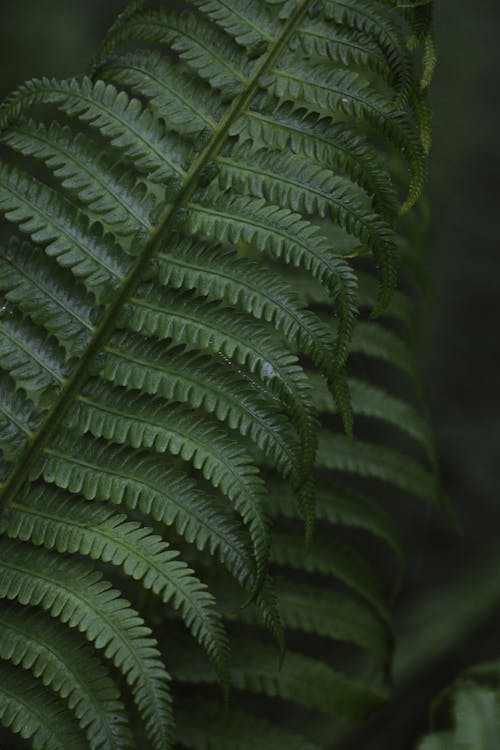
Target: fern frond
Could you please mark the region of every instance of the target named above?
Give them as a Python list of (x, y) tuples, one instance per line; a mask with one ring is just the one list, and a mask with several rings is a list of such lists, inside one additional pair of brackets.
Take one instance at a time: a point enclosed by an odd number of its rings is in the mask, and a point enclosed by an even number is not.
[(383, 659), (387, 658), (389, 650), (388, 631), (382, 624), (367, 608), (343, 593), (329, 591), (316, 586), (287, 581), (280, 579), (278, 586), (280, 607), (285, 627), (316, 634), (346, 643), (351, 643), (372, 651)]
[(23, 154), (43, 161), (52, 171), (61, 184), (85, 206), (88, 213), (104, 225), (104, 229), (116, 234), (122, 242), (125, 236), (147, 231), (150, 227), (149, 217), (156, 202), (143, 183), (137, 181), (133, 173), (119, 164), (113, 164), (91, 139), (82, 133), (74, 134), (70, 128), (53, 121), (48, 128), (43, 124), (26, 121), (14, 126), (3, 136), (3, 140), (10, 148)]
[(219, 499), (203, 492), (187, 474), (146, 452), (139, 453), (125, 446), (118, 449), (86, 438), (76, 440), (67, 439), (60, 451), (55, 444), (45, 451), (43, 469), (43, 479), (75, 494), (81, 494), (88, 500), (98, 500), (124, 506), (132, 510), (137, 510), (168, 527), (173, 525), (178, 534), (201, 550), (206, 548), (212, 554), (216, 554), (242, 584), (252, 580), (254, 574), (253, 563), (238, 526), (229, 511)]
[[(359, 719), (374, 710), (385, 699), (382, 691), (347, 678), (324, 663), (288, 650), (283, 665), (279, 671), (275, 668), (275, 655), (270, 647), (256, 641), (249, 642), (234, 637), (234, 656), (231, 661), (230, 672), (231, 682), (235, 688), (269, 696), (290, 700), (323, 713), (340, 715), (353, 719)], [(209, 669), (207, 665), (199, 660), (196, 653), (183, 647), (178, 643), (173, 656), (172, 674), (179, 680), (191, 684), (213, 682), (215, 675)]]
[(136, 95), (146, 97), (150, 106), (165, 122), (169, 129), (182, 135), (194, 135), (206, 137), (212, 134), (220, 118), (221, 104), (209, 86), (205, 86), (193, 78), (178, 70), (169, 60), (158, 53), (149, 51), (146, 53), (136, 52), (121, 56), (105, 65), (101, 72), (104, 79), (131, 89)]
[(14, 382), (8, 375), (4, 375), (1, 380), (0, 385), (1, 402), (0, 409), (0, 447), (3, 460), (1, 464), (1, 480), (6, 479), (6, 467), (4, 463), (8, 464), (15, 460), (24, 449), (28, 446), (33, 434), (42, 421), (42, 414), (34, 408), (22, 393), (16, 390)]
[(250, 382), (226, 361), (217, 360), (191, 350), (169, 347), (140, 338), (126, 335), (112, 341), (106, 348), (106, 358), (100, 374), (105, 379), (115, 384), (190, 405), (194, 408), (200, 408), (252, 440), (286, 476), (292, 473), (297, 452), (296, 442), (289, 436), (290, 424), (280, 413), (271, 399), (264, 399), (264, 391), (256, 393)]
[(8, 372), (15, 384), (16, 389), (21, 389), (34, 404), (39, 406), (41, 402), (50, 398), (49, 393), (59, 389), (67, 374), (67, 370), (64, 366), (62, 353), (57, 343), (49, 338), (44, 330), (39, 328), (17, 314), (13, 313), (3, 323), (0, 333), (0, 353), (3, 369)]
[(280, 25), (278, 19), (271, 14), (266, 6), (256, 2), (248, 3), (244, 0), (240, 0), (230, 3), (226, 0), (193, 0), (193, 4), (203, 13), (217, 24), (239, 44), (245, 47), (251, 56), (258, 56), (267, 50), (268, 44), (276, 38), (280, 31)]
[(171, 549), (160, 537), (138, 522), (130, 521), (125, 514), (118, 514), (98, 504), (91, 504), (49, 488), (37, 488), (10, 506), (8, 517), (0, 528), (10, 539), (18, 539), (62, 553), (75, 553), (121, 566), (126, 574), (160, 597), (166, 603), (171, 601), (174, 608), (179, 611), (186, 625), (204, 648), (219, 674), (224, 677), (228, 655), (228, 645), (222, 624), (214, 607), (214, 599), (184, 562), (177, 559), (179, 552)]
[(228, 99), (242, 93), (249, 68), (248, 62), (243, 52), (235, 42), (200, 15), (185, 11), (174, 14), (163, 8), (155, 10), (146, 10), (131, 17), (129, 21), (118, 29), (111, 30), (96, 63), (96, 67), (103, 62), (124, 43), (132, 41), (150, 42), (165, 45), (177, 54), (203, 79), (208, 81)]
[(137, 169), (142, 170), (158, 181), (184, 173), (182, 166), (184, 154), (179, 154), (179, 146), (174, 146), (165, 129), (137, 99), (129, 98), (125, 92), (117, 90), (113, 85), (98, 81), (94, 84), (87, 78), (60, 82), (43, 78), (28, 82), (7, 100), (0, 110), (0, 130), (5, 130), (21, 115), (36, 104), (52, 104), (66, 114), (78, 118), (100, 132), (120, 152), (132, 160)]
[(442, 501), (435, 476), (426, 470), (415, 460), (398, 451), (386, 447), (359, 441), (353, 441), (340, 435), (333, 438), (324, 434), (320, 438), (318, 453), (318, 466), (344, 472), (351, 472), (360, 476), (376, 478), (394, 485), (429, 502), (439, 505)]
[(264, 573), (268, 547), (268, 531), (265, 510), (265, 486), (252, 463), (249, 456), (213, 423), (180, 406), (170, 407), (136, 395), (131, 396), (116, 389), (106, 388), (103, 384), (81, 396), (72, 416), (71, 426), (82, 434), (88, 432), (97, 438), (104, 438), (118, 444), (127, 444), (134, 448), (151, 448), (160, 453), (168, 451), (172, 454), (192, 463), (214, 487), (220, 488), (241, 515), (252, 536), (259, 576)]
[(395, 251), (393, 232), (369, 209), (362, 205), (362, 194), (356, 195), (351, 182), (326, 169), (318, 167), (299, 157), (289, 158), (280, 154), (261, 156), (257, 153), (250, 160), (248, 151), (236, 152), (233, 157), (220, 157), (221, 169), (219, 173), (219, 181), (224, 189), (235, 188), (238, 192), (264, 198), (269, 202), (312, 217), (317, 215), (324, 219), (327, 215), (338, 225), (373, 251), (375, 256), (391, 255)]
[[(395, 293), (398, 247), (404, 262), (411, 260), (396, 232), (401, 195), (409, 193), (405, 208), (420, 194), (429, 137), (425, 85), (432, 68), (429, 16), (375, 0), (184, 0), (173, 9), (133, 0), (113, 25), (91, 67), (91, 77), (31, 80), (0, 105), (0, 213), (16, 232), (0, 254), (0, 288), (6, 297), (0, 308), (0, 490), (0, 595), (7, 603), (0, 615), (0, 656), (14, 665), (0, 663), (2, 722), (40, 748), (91, 746), (95, 750), (141, 746), (169, 750), (174, 740), (169, 665), (180, 697), (181, 732), (188, 704), (198, 706), (197, 687), (227, 680), (238, 690), (294, 702), (305, 709), (358, 719), (381, 704), (392, 644), (385, 592), (356, 538), (368, 534), (400, 558), (401, 546), (393, 520), (370, 495), (382, 480), (395, 491), (437, 501), (435, 476), (414, 457), (370, 434), (354, 441), (336, 434), (337, 412), (351, 435), (353, 413), (398, 428), (425, 449), (432, 465), (431, 440), (416, 407), (396, 397), (376, 377), (357, 380), (344, 372), (351, 351), (363, 372), (367, 356), (410, 375), (404, 387), (418, 387), (417, 367), (405, 337), (413, 315), (404, 292)], [(246, 748), (250, 743), (313, 750), (311, 743), (260, 717), (238, 712), (217, 732), (208, 702), (178, 742), (197, 748)], [(303, 654), (288, 652), (281, 672), (274, 647), (259, 643), (265, 625), (284, 652), (284, 626), (305, 633)], [(327, 644), (332, 663), (307, 654), (315, 635)], [(392, 319), (358, 323), (359, 303)], [(230, 663), (223, 617), (237, 634)], [(367, 497), (336, 482), (336, 476), (367, 488)], [(349, 526), (349, 545), (337, 539), (338, 526)], [(422, 71), (418, 69), (416, 43), (424, 46)], [(300, 537), (300, 518), (306, 519), (306, 545)], [(133, 724), (128, 732), (120, 697)], [(312, 538), (315, 502), (319, 532)]]
[(405, 153), (412, 173), (412, 180), (405, 209), (413, 205), (421, 194), (426, 175), (425, 168), (425, 155), (419, 139), (412, 126), (412, 121), (404, 110), (395, 111), (390, 101), (377, 92), (357, 73), (350, 71), (339, 71), (334, 67), (320, 63), (313, 65), (291, 63), (284, 69), (277, 71), (270, 87), (270, 92), (278, 101), (287, 103), (297, 109), (303, 108), (307, 112), (318, 116), (328, 117), (332, 111), (337, 111), (349, 119), (360, 119), (375, 130), (379, 136), (384, 137), (392, 147)]
[(150, 287), (142, 290), (139, 296), (133, 298), (131, 308), (124, 322), (134, 331), (143, 332), (161, 339), (170, 338), (181, 343), (232, 359), (256, 373), (260, 379), (290, 412), (300, 438), (302, 453), (298, 475), (303, 481), (312, 467), (316, 446), (317, 421), (310, 395), (310, 388), (305, 373), (295, 357), (275, 338), (270, 336), (266, 329), (254, 320), (233, 310), (228, 310), (210, 301), (201, 301)]
[(420, 84), (422, 90), (427, 89), (431, 83), (437, 63), (438, 53), (436, 42), (432, 34), (428, 34), (425, 38), (424, 47), (423, 72)]
[(395, 84), (399, 90), (403, 100), (412, 84), (412, 74), (410, 58), (406, 49), (405, 41), (395, 15), (389, 12), (380, 14), (380, 8), (376, 0), (326, 0), (325, 5), (325, 11), (327, 16), (338, 24), (358, 30), (374, 41), (383, 53), (392, 71)]
[(329, 244), (312, 224), (301, 219), (299, 214), (268, 204), (264, 200), (250, 197), (233, 197), (216, 203), (215, 195), (204, 193), (203, 203), (191, 204), (187, 220), (187, 229), (211, 241), (223, 240), (229, 243), (255, 243), (259, 251), (268, 253), (271, 258), (282, 258), (286, 263), (302, 267), (325, 285), (339, 306), (340, 319), (337, 340), (336, 355), (340, 366), (345, 362), (357, 308), (356, 284), (355, 277), (344, 260), (333, 252)]
[[(251, 258), (241, 257), (235, 251), (223, 250), (218, 246), (205, 246), (188, 242), (179, 242), (170, 252), (161, 254), (158, 275), (162, 284), (176, 288), (195, 289), (198, 294), (219, 299), (273, 325), (292, 345), (307, 354), (318, 367), (326, 372), (331, 372), (338, 366), (333, 357), (334, 341), (331, 330), (306, 308), (295, 288), (289, 284), (272, 268), (258, 263)], [(216, 262), (217, 271), (213, 268)]]
[(73, 210), (71, 205), (50, 188), (14, 167), (7, 167), (4, 163), (0, 168), (0, 207), (9, 221), (14, 222), (36, 242), (46, 243), (46, 251), (48, 255), (54, 257), (62, 267), (71, 269), (77, 279), (81, 279), (89, 291), (101, 302), (106, 302), (126, 276), (128, 268), (122, 253), (112, 240), (95, 227), (91, 227), (84, 215)]
[(2, 725), (24, 739), (30, 740), (34, 750), (64, 750), (68, 747), (68, 738), (71, 738), (72, 746), (77, 750), (84, 750), (87, 746), (83, 735), (79, 730), (78, 725), (68, 711), (62, 711), (56, 696), (52, 695), (39, 686), (33, 678), (19, 670), (0, 663), (0, 720)]
[(54, 555), (42, 549), (15, 542), (3, 540), (0, 544), (0, 597), (17, 601), (23, 605), (39, 605), (63, 622), (81, 631), (120, 670), (129, 685), (154, 747), (162, 750), (170, 744), (173, 720), (168, 685), (170, 678), (164, 667), (151, 632), (128, 603), (90, 566)]
[(1, 249), (0, 260), (0, 288), (4, 292), (6, 301), (13, 303), (49, 334), (54, 337), (65, 350), (67, 358), (82, 354), (90, 343), (93, 326), (94, 308), (90, 296), (76, 284), (70, 273), (54, 266), (48, 267), (41, 253), (27, 243), (20, 243), (13, 238), (7, 249)]
[[(391, 395), (383, 390), (364, 381), (352, 378), (348, 381), (354, 414), (378, 419), (389, 423), (410, 436), (423, 447), (432, 464), (435, 460), (435, 450), (429, 426), (416, 409), (411, 404), (404, 400)], [(309, 374), (312, 382), (314, 398), (318, 411), (326, 413), (335, 413), (336, 407), (322, 381), (316, 374)]]
[(345, 173), (352, 181), (365, 189), (373, 198), (374, 204), (387, 220), (394, 216), (398, 206), (390, 176), (386, 168), (365, 141), (346, 123), (329, 123), (312, 116), (294, 116), (292, 109), (283, 104), (277, 111), (251, 111), (237, 121), (233, 127), (233, 133), (239, 137), (241, 143), (253, 142), (256, 147), (263, 146), (278, 150), (290, 149), (294, 153), (313, 160), (323, 167)]
[(297, 45), (310, 57), (327, 60), (347, 68), (352, 67), (364, 68), (377, 73), (384, 79), (390, 80), (390, 69), (382, 51), (375, 42), (366, 35), (354, 29), (350, 29), (341, 25), (325, 24), (323, 19), (308, 19), (303, 23), (297, 36)]
[(126, 719), (125, 710), (115, 686), (105, 669), (92, 654), (92, 650), (73, 633), (42, 613), (33, 611), (28, 614), (18, 607), (4, 606), (0, 614), (0, 657), (24, 668), (65, 699), (71, 711), (75, 714), (92, 750), (132, 748), (132, 737)]
[(286, 529), (281, 529), (273, 534), (273, 541), (270, 558), (272, 563), (281, 566), (335, 577), (370, 603), (386, 622), (390, 622), (390, 613), (378, 580), (367, 561), (351, 546), (344, 543), (316, 537), (313, 544), (306, 552), (303, 548), (303, 541), (297, 531)]
[[(411, 330), (415, 312), (412, 300), (405, 294), (399, 291), (395, 291), (389, 304), (384, 311), (380, 318), (391, 318), (402, 324), (406, 330)], [(297, 278), (297, 273), (293, 271), (287, 275), (290, 284), (294, 282), (299, 286), (302, 295), (308, 304), (316, 306), (329, 306), (329, 298), (325, 290), (312, 279)], [(359, 305), (363, 312), (372, 310), (376, 305), (378, 291), (377, 286), (377, 281), (367, 273), (359, 272), (358, 277)]]

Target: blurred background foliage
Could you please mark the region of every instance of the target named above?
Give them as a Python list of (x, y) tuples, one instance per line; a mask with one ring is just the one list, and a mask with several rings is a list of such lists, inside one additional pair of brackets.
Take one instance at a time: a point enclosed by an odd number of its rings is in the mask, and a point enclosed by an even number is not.
[[(500, 504), (497, 497), (500, 480), (500, 333), (500, 248), (499, 244), (500, 148), (500, 63), (497, 38), (500, 27), (500, 6), (496, 0), (436, 0), (436, 30), (441, 58), (432, 90), (434, 117), (434, 137), (429, 184), (430, 224), (425, 245), (430, 284), (421, 301), (420, 355), (429, 393), (430, 409), (437, 438), (443, 484), (455, 507), (457, 529), (420, 505), (409, 508), (406, 533), (408, 557), (405, 583), (396, 606), (397, 647), (394, 674), (395, 693), (392, 702), (364, 728), (333, 739), (331, 725), (316, 728), (326, 748), (333, 741), (337, 750), (409, 750), (428, 727), (429, 706), (436, 695), (470, 664), (486, 659), (500, 658)], [(84, 70), (105, 30), (125, 3), (119, 0), (2, 0), (0, 7), (0, 94), (2, 98), (26, 78), (44, 75), (66, 77)]]

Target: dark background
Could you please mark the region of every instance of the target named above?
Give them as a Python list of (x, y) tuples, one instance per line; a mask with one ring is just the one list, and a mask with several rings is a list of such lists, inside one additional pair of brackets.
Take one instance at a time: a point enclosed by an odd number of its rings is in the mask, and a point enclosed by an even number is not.
[[(497, 51), (500, 28), (500, 5), (494, 0), (437, 0), (436, 30), (441, 55), (432, 91), (434, 115), (434, 144), (431, 157), (429, 196), (432, 215), (426, 250), (431, 285), (422, 303), (421, 358), (429, 391), (432, 418), (437, 436), (443, 482), (454, 504), (458, 522), (457, 531), (425, 511), (415, 522), (415, 532), (409, 540), (407, 584), (398, 606), (399, 644), (395, 666), (396, 696), (385, 712), (349, 744), (357, 750), (405, 750), (427, 727), (428, 708), (434, 695), (468, 664), (483, 658), (500, 658), (500, 505), (498, 499), (500, 480), (500, 338), (499, 247), (500, 215), (500, 119), (499, 115), (500, 65)], [(124, 4), (123, 0), (4, 0), (0, 3), (0, 94), (2, 98), (23, 80), (44, 75), (69, 76), (85, 68), (105, 30)]]

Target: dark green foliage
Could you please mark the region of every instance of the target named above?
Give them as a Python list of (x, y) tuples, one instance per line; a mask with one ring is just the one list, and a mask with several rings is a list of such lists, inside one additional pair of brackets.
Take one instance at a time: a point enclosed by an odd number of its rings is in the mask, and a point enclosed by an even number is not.
[(451, 721), (451, 729), (436, 731), (426, 736), (419, 742), (416, 750), (458, 750), (462, 748), (474, 748), (474, 750), (493, 750), (497, 747), (500, 734), (500, 719), (499, 662), (492, 662), (477, 665), (467, 670), (446, 690), (438, 697), (433, 706), (433, 724), (437, 723), (437, 716), (441, 714), (446, 715), (444, 708), (450, 707)]
[[(381, 705), (386, 695), (393, 644), (389, 600), (391, 582), (372, 562), (383, 551), (400, 562), (401, 550), (395, 523), (379, 498), (402, 504), (409, 494), (439, 505), (432, 440), (422, 411), (419, 380), (408, 331), (416, 280), (409, 262), (397, 293), (398, 248), (407, 244), (402, 213), (418, 200), (424, 179), (428, 134), (423, 93), (433, 65), (428, 25), (423, 15), (380, 0), (268, 1), (191, 0), (174, 11), (133, 1), (112, 27), (87, 76), (62, 81), (43, 79), (26, 83), (0, 106), (0, 211), (15, 233), (1, 249), (0, 392), (1, 503), (0, 578), (0, 713), (4, 726), (39, 748), (189, 747), (194, 748), (316, 748), (308, 733), (319, 713), (359, 720)], [(293, 703), (304, 723), (271, 722), (274, 705), (284, 706)], [(425, 72), (421, 83), (411, 50), (422, 42)]]

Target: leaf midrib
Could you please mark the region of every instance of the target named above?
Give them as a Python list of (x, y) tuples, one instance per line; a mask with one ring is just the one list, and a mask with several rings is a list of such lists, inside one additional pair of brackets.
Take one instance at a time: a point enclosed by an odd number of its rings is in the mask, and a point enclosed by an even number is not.
[(109, 306), (96, 330), (96, 334), (87, 350), (87, 356), (82, 357), (78, 366), (69, 379), (61, 397), (48, 413), (41, 427), (29, 442), (27, 447), (7, 481), (0, 486), (2, 500), (8, 504), (14, 498), (29, 474), (29, 468), (46, 446), (57, 430), (74, 400), (87, 380), (90, 365), (114, 331), (116, 318), (126, 302), (140, 282), (143, 268), (160, 250), (169, 233), (171, 221), (179, 209), (192, 197), (198, 186), (198, 182), (205, 166), (217, 156), (230, 135), (231, 126), (247, 108), (258, 89), (261, 76), (271, 69), (280, 57), (306, 12), (312, 0), (299, 0), (294, 11), (284, 26), (281, 34), (277, 39), (262, 62), (248, 80), (248, 85), (245, 91), (235, 98), (226, 115), (213, 135), (184, 178), (184, 183), (175, 201), (166, 207), (158, 222), (157, 230), (151, 232), (151, 238), (126, 277), (113, 302)]

